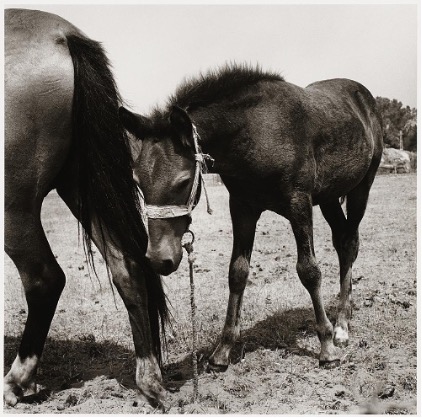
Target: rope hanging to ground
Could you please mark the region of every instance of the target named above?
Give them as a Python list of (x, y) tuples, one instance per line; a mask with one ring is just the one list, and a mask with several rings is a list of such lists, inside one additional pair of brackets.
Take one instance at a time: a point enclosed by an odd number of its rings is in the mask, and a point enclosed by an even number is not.
[(196, 308), (194, 291), (195, 291), (193, 278), (194, 268), (195, 255), (193, 253), (193, 243), (195, 238), (192, 231), (188, 230), (187, 233), (190, 233), (192, 237), (192, 240), (183, 244), (183, 246), (187, 252), (188, 256), (189, 269), (190, 281), (190, 295), (191, 311), (192, 333), (192, 358), (193, 380), (193, 402), (195, 402), (198, 396), (198, 376), (197, 353), (197, 333), (196, 312)]

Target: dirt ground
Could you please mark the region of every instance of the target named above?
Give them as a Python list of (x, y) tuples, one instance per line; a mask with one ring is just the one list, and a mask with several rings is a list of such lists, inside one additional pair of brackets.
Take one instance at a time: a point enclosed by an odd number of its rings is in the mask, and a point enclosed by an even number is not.
[[(318, 367), (319, 343), (315, 332), (313, 312), (309, 296), (295, 274), (296, 250), (289, 222), (270, 212), (264, 213), (258, 225), (250, 275), (244, 301), (241, 338), (234, 350), (230, 367), (224, 374), (209, 374), (205, 370), (207, 356), (214, 347), (223, 324), (228, 296), (227, 273), (231, 250), (231, 226), (228, 209), (228, 194), (222, 185), (208, 188), (214, 215), (206, 214), (204, 198), (194, 212), (193, 229), (197, 237), (195, 272), (197, 313), (199, 328), (199, 399), (192, 403), (191, 336), (188, 267), (186, 257), (178, 271), (164, 279), (173, 317), (173, 329), (167, 330), (168, 350), (165, 356), (164, 377), (169, 390), (165, 406), (168, 413), (321, 414), (363, 413), (416, 414), (417, 353), (416, 294), (416, 174), (377, 176), (361, 228), (360, 253), (354, 267), (354, 307), (349, 346), (340, 352), (341, 364), (337, 369), (325, 370)], [(4, 413), (126, 413), (157, 412), (138, 401), (134, 378), (134, 359), (131, 334), (126, 311), (118, 295), (112, 291), (102, 261), (97, 259), (98, 278), (88, 271), (82, 248), (78, 243), (76, 222), (55, 193), (46, 198), (43, 211), (43, 223), (52, 248), (67, 276), (67, 286), (60, 300), (45, 349), (38, 380), (41, 391), (39, 395), (26, 398), (14, 408), (4, 407)], [(18, 274), (11, 261), (5, 256), (4, 318), (5, 368), (7, 372), (15, 356), (26, 317), (26, 303)], [(315, 250), (323, 276), (323, 294), (330, 318), (334, 318), (339, 287), (337, 257), (331, 243), (331, 233), (319, 210), (315, 208)]]

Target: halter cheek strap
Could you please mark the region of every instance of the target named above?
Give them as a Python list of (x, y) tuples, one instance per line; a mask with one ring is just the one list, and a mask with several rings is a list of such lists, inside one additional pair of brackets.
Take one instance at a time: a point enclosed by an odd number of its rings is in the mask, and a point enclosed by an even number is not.
[(210, 206), (208, 196), (205, 185), (203, 174), (205, 172), (206, 168), (205, 160), (215, 161), (207, 154), (203, 154), (199, 146), (199, 135), (197, 131), (196, 126), (192, 123), (195, 155), (195, 171), (193, 184), (187, 203), (184, 205), (165, 205), (161, 206), (157, 205), (145, 205), (146, 213), (147, 218), (156, 219), (172, 218), (190, 215), (195, 206), (195, 200), (200, 182), (202, 182), (202, 184), (206, 198), (207, 206), (207, 212), (212, 215), (212, 210)]

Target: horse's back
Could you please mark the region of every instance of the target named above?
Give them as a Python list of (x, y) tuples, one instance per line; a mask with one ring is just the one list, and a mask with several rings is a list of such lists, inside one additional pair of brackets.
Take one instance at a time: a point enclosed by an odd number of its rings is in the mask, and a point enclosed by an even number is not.
[[(5, 182), (6, 206), (20, 199), (15, 190), (25, 190), (25, 197), (28, 202), (48, 193), (54, 178), (60, 170), (68, 153), (71, 137), (71, 121), (74, 77), (72, 60), (67, 47), (66, 36), (71, 33), (76, 33), (77, 29), (64, 20), (54, 15), (37, 11), (21, 9), (10, 9), (5, 11)], [(12, 193), (15, 199), (8, 199)]]

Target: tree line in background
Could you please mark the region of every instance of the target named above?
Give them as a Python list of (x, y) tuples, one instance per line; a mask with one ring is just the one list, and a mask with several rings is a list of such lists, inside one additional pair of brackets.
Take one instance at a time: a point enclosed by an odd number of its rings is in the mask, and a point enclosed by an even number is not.
[(390, 100), (390, 99), (382, 97), (376, 97), (377, 105), (382, 115), (384, 128), (384, 144), (388, 147), (400, 149), (400, 136), (402, 136), (403, 148), (405, 150), (416, 152), (417, 150), (417, 110), (408, 106), (404, 107), (403, 104), (395, 99)]

